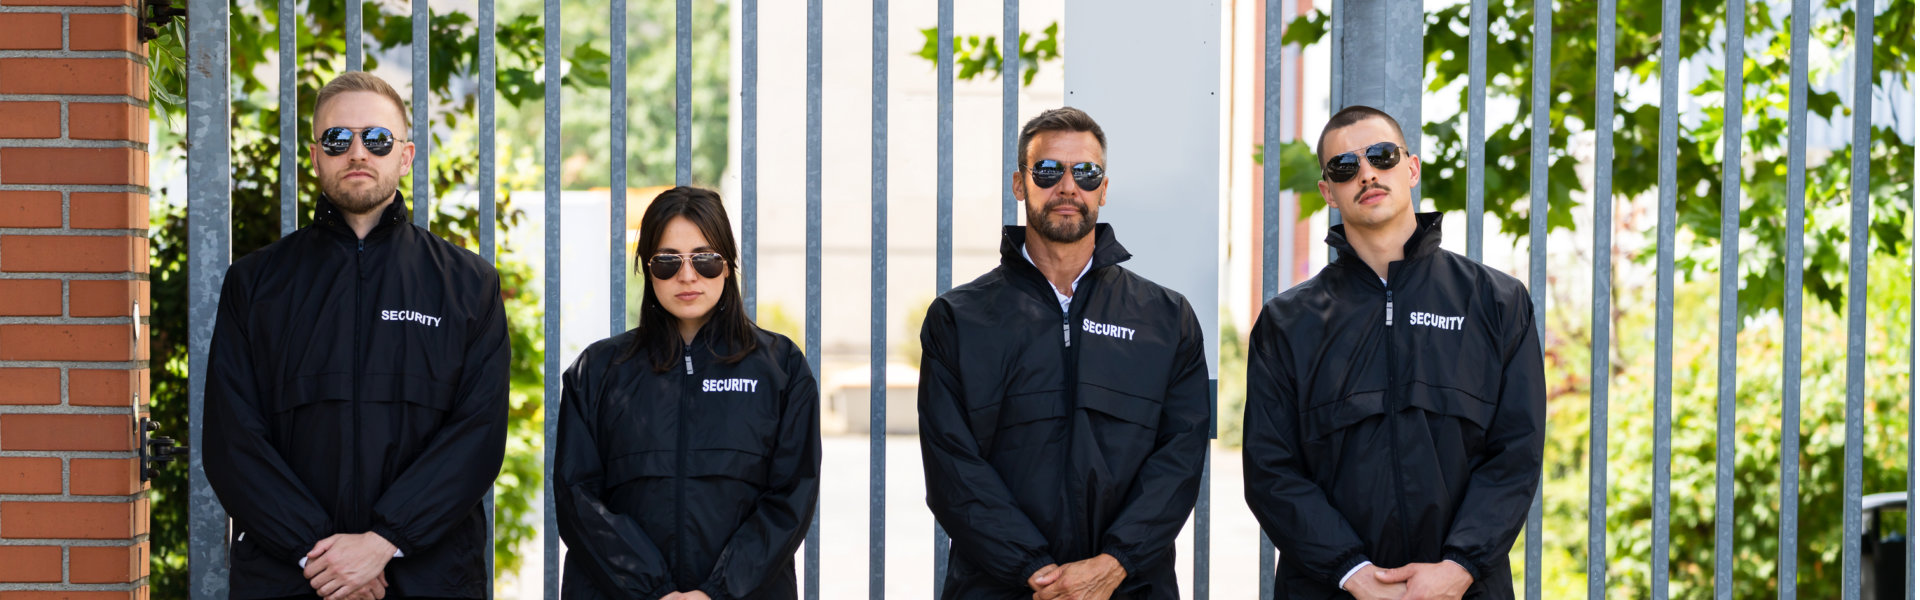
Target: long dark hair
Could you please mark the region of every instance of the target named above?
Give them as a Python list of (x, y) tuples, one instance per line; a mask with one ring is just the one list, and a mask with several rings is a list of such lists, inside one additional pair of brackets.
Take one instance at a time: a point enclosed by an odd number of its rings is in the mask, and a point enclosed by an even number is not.
[(655, 295), (653, 277), (642, 266), (658, 247), (666, 225), (676, 217), (685, 217), (699, 229), (713, 251), (722, 255), (728, 266), (721, 297), (711, 312), (706, 326), (713, 346), (730, 349), (734, 353), (719, 357), (725, 363), (738, 363), (757, 348), (756, 327), (744, 312), (744, 305), (737, 279), (738, 265), (737, 248), (723, 202), (715, 191), (682, 186), (667, 190), (654, 198), (643, 214), (634, 260), (636, 272), (644, 282), (637, 334), (620, 358), (620, 362), (642, 354), (649, 356), (654, 372), (665, 372), (680, 364), (684, 341), (678, 332), (677, 318), (662, 306)]

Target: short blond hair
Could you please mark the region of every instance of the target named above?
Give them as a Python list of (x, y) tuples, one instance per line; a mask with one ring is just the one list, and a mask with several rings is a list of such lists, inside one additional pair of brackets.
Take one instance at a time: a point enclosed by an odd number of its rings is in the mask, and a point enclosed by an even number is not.
[(404, 124), (410, 124), (406, 103), (393, 87), (381, 78), (364, 71), (348, 71), (330, 81), (317, 92), (314, 107), (315, 119), (328, 101), (341, 94), (351, 92), (371, 92), (379, 94), (391, 100), (399, 111)]

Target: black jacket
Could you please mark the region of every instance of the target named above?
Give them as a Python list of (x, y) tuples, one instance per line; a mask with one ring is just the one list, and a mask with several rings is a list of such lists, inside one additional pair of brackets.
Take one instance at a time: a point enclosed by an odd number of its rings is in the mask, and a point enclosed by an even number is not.
[(942, 597), (951, 600), (1031, 598), (1026, 579), (1046, 564), (1065, 564), (1107, 553), (1128, 572), (1114, 599), (1177, 598), (1174, 541), (1194, 505), (1208, 442), (1209, 386), (1200, 323), (1184, 297), (1116, 265), (1130, 257), (1106, 224), (1097, 226), (1095, 252), (1064, 317), (1048, 281), (1020, 252), (1026, 237), (1022, 226), (1004, 229), (1000, 266), (970, 283), (951, 290), (931, 303), (921, 334), (923, 351), (919, 392), (920, 438), (931, 509), (954, 543)]
[(1284, 597), (1300, 599), (1346, 598), (1337, 581), (1367, 559), (1383, 568), (1453, 559), (1475, 578), (1466, 598), (1512, 599), (1513, 594), (1508, 552), (1525, 521), (1541, 475), (1545, 397), (1542, 353), (1528, 292), (1517, 279), (1440, 248), (1440, 214), (1424, 212), (1401, 260), (1391, 263), (1386, 285), (1354, 252), (1341, 225), (1333, 227), (1327, 239), (1340, 258), (1309, 280), (1266, 303), (1251, 335), (1244, 455), (1246, 501), (1281, 552), (1278, 578)]
[(387, 564), (388, 596), (482, 597), (491, 584), (484, 557), (492, 550), (482, 503), (502, 465), (507, 420), (510, 347), (497, 272), (481, 258), (410, 224), (404, 198), (396, 198), (367, 238), (358, 241), (329, 200), (318, 200), (314, 223), (234, 262), (224, 278), (207, 367), (203, 444), (199, 450), (209, 482), (234, 522), (230, 584), (234, 599), (313, 594), (297, 563), (315, 543), (335, 533), (377, 532), (405, 553)]
[(715, 600), (785, 600), (797, 597), (793, 555), (805, 536), (818, 500), (821, 450), (817, 385), (803, 353), (785, 336), (756, 329), (759, 347), (735, 365), (718, 359), (733, 352), (703, 328), (683, 355), (684, 367), (656, 374), (644, 353), (616, 363), (637, 334), (637, 329), (591, 344), (565, 373), (552, 486), (559, 532), (568, 547), (562, 594), (564, 598), (657, 598), (676, 591), (702, 591)]

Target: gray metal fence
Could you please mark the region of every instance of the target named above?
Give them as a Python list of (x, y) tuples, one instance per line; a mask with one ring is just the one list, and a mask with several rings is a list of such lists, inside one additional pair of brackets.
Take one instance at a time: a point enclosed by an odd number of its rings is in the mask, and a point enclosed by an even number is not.
[[(204, 369), (217, 298), (230, 250), (228, 2), (224, 0), (189, 0), (188, 137), (191, 445), (200, 445)], [(1663, 45), (1659, 160), (1658, 364), (1655, 409), (1654, 594), (1666, 596), (1672, 357), (1678, 47)], [(1809, 0), (1793, 0), (1789, 158), (1782, 427), (1799, 432), (1802, 282)], [(876, 169), (871, 182), (872, 215), (869, 596), (885, 596), (885, 379), (888, 191), (884, 171)], [(1587, 568), (1590, 598), (1605, 597), (1609, 354), (1610, 263), (1596, 259), (1593, 266), (1591, 431)], [(1868, 208), (1865, 151), (1853, 154), (1851, 273), (1849, 280), (1845, 506), (1858, 507), (1861, 499)], [(806, 23), (806, 354), (817, 377), (820, 369), (821, 298), (822, 0), (808, 0)], [(745, 309), (755, 312), (758, 257), (758, 0), (741, 0), (741, 261)], [(560, 27), (547, 27), (545, 41), (545, 337), (560, 337), (560, 60)], [(936, 293), (953, 286), (953, 0), (938, 0)], [(227, 520), (195, 455), (191, 460), (190, 565), (194, 597), (225, 598)], [(1484, 235), (1486, 0), (1471, 0), (1468, 189), (1468, 254), (1479, 259)], [(1266, 0), (1264, 138), (1267, 149), (1300, 136), (1293, 124), (1297, 51), (1280, 43), (1291, 2)], [(1295, 198), (1280, 187), (1279, 151), (1268, 152), (1262, 198), (1262, 295), (1269, 298), (1293, 284)], [(493, 260), (494, 120), (494, 0), (479, 1), (480, 247)], [(1723, 176), (1719, 369), (1730, 374), (1735, 369), (1740, 173), (1730, 168)], [(626, 136), (615, 133), (610, 142), (612, 196), (609, 208), (609, 333), (626, 330)], [(1532, 136), (1529, 281), (1536, 322), (1545, 336), (1548, 135)], [(1718, 390), (1715, 555), (1726, 556), (1733, 549), (1734, 377), (1721, 377)], [(691, 180), (691, 0), (676, 0), (676, 184)], [(1014, 171), (1020, 73), (1019, 0), (1003, 0), (1002, 173)], [(888, 142), (888, 1), (873, 0), (872, 160), (885, 162)], [(1549, 130), (1552, 0), (1535, 0), (1531, 126), (1535, 132)], [(610, 0), (612, 105), (608, 116), (613, 132), (627, 129), (626, 0)], [(1596, 119), (1593, 222), (1612, 224), (1613, 120)], [(282, 232), (296, 226), (297, 110), (280, 111)], [(1600, 0), (1595, 115), (1613, 114), (1614, 1)], [(1857, 0), (1855, 92), (1856, 112), (1871, 115), (1873, 2)], [(1743, 23), (1734, 18), (1726, 33), (1726, 139), (1740, 138)], [(1541, 599), (1541, 497), (1536, 493), (1525, 534), (1526, 598)], [(1798, 538), (1797, 503), (1782, 502), (1778, 561), (1780, 581), (1795, 581)], [(1848, 600), (1859, 595), (1861, 520), (1851, 509), (1844, 522), (1843, 562)], [(558, 598), (560, 550), (550, 488), (545, 493), (545, 597)], [(280, 28), (281, 106), (295, 106), (296, 29)], [(805, 598), (818, 599), (820, 530), (816, 513), (804, 548)], [(1784, 434), (1781, 442), (1781, 496), (1798, 497), (1798, 437)], [(560, 355), (549, 351), (544, 364), (548, 439), (558, 418)], [(413, 0), (413, 63), (427, 64), (428, 0)], [(414, 130), (430, 131), (427, 69), (413, 70)], [(1203, 532), (1195, 549), (1194, 596), (1207, 598), (1211, 547)], [(431, 212), (431, 177), (414, 177), (415, 222), (425, 227)], [(1275, 549), (1262, 535), (1260, 595), (1273, 598)], [(936, 524), (934, 596), (944, 576), (949, 540)], [(1731, 598), (1732, 561), (1715, 561), (1716, 597)], [(428, 174), (431, 135), (416, 135), (415, 173)], [(360, 0), (349, 0), (346, 39), (361, 40)], [(1666, 32), (1681, 28), (1678, 0), (1665, 0), (1661, 21)], [(1332, 34), (1337, 44), (1347, 30), (1342, 0), (1332, 2)], [(1342, 107), (1340, 51), (1332, 52), (1333, 107)], [(1611, 227), (1595, 226), (1592, 233), (1598, 257), (1612, 248)], [(1002, 188), (1002, 222), (1016, 223), (1012, 190)], [(1868, 146), (1869, 120), (1854, 119), (1854, 147)], [(558, 23), (562, 17), (558, 0), (544, 0), (545, 23)], [(358, 70), (364, 53), (360, 43), (348, 43), (348, 68)], [(1201, 502), (1194, 519), (1203, 531), (1209, 521), (1210, 502)], [(1725, 144), (1725, 164), (1739, 164), (1740, 144)], [(279, 0), (280, 14), (296, 19), (295, 0)], [(1726, 0), (1730, 14), (1745, 14), (1744, 0)], [(1780, 597), (1794, 598), (1794, 585), (1784, 585)]]

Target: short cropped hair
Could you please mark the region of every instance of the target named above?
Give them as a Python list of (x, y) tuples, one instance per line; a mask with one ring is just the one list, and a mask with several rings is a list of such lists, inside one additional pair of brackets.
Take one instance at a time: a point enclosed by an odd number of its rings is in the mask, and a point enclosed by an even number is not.
[(404, 123), (412, 123), (408, 118), (408, 110), (405, 102), (393, 87), (381, 78), (363, 71), (350, 71), (342, 74), (330, 81), (317, 92), (313, 111), (316, 117), (328, 102), (340, 94), (351, 92), (374, 92), (391, 100), (398, 109)]
[(1400, 125), (1392, 116), (1381, 110), (1366, 105), (1350, 105), (1335, 113), (1324, 126), (1315, 147), (1316, 156), (1321, 163), (1328, 159), (1324, 154), (1324, 146), (1326, 135), (1333, 130), (1344, 128), (1370, 118), (1378, 118), (1388, 123), (1403, 147), (1406, 143), (1404, 134)]
[(1028, 166), (1028, 147), (1031, 140), (1039, 133), (1059, 131), (1090, 132), (1099, 143), (1104, 158), (1107, 148), (1106, 140), (1103, 130), (1088, 114), (1079, 109), (1071, 107), (1062, 107), (1046, 111), (1028, 121), (1023, 127), (1018, 142), (1016, 167), (1023, 172)]

